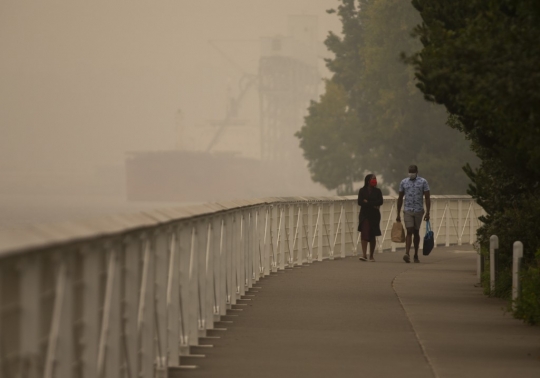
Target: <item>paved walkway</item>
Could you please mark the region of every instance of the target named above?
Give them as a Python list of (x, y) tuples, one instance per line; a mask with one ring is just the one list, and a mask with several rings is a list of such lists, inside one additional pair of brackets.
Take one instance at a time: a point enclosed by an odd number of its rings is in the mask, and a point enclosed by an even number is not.
[(192, 352), (206, 357), (182, 358), (182, 364), (195, 364), (198, 369), (174, 371), (170, 376), (195, 378), (204, 377), (258, 378), (273, 377), (339, 378), (358, 377), (509, 377), (540, 377), (540, 327), (530, 327), (504, 313), (505, 302), (484, 296), (476, 285), (475, 265), (476, 253), (468, 246), (435, 249), (430, 257), (421, 257), (421, 264), (405, 264), (401, 259), (401, 252), (376, 254), (377, 263), (362, 262), (351, 257), (288, 270), (263, 279), (240, 311), (234, 311), (225, 319), (233, 323), (219, 323), (226, 331), (214, 331), (220, 338), (203, 341), (214, 346), (193, 348)]

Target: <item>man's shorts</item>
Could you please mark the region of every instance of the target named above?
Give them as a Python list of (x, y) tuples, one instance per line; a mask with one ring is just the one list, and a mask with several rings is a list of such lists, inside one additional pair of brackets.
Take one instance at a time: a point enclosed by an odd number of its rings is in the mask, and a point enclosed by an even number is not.
[(404, 220), (405, 228), (409, 229), (414, 227), (418, 231), (422, 222), (425, 211), (417, 212), (403, 211), (404, 216)]

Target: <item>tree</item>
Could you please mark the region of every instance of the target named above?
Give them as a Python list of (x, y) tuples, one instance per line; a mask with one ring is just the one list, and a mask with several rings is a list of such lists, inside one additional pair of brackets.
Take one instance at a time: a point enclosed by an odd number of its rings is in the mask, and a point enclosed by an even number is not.
[[(498, 285), (496, 295), (508, 297), (511, 287), (510, 273), (512, 244), (517, 240), (524, 242), (526, 272), (523, 277), (525, 287), (531, 287), (535, 293), (539, 293), (540, 237), (537, 231), (540, 227), (540, 131), (540, 65), (540, 47), (537, 42), (540, 38), (540, 3), (536, 0), (455, 0), (451, 2), (440, 0), (413, 0), (413, 4), (422, 17), (422, 21), (414, 30), (423, 46), (422, 50), (408, 59), (415, 67), (419, 87), (427, 100), (444, 105), (451, 115), (447, 124), (465, 135), (472, 143), (473, 149), (482, 161), (478, 169), (464, 168), (472, 181), (469, 192), (485, 210), (484, 225), (479, 231), (479, 240), (486, 251), (491, 234), (499, 235), (501, 277), (508, 277)], [(540, 322), (540, 295), (522, 295), (531, 300), (526, 306), (523, 298), (518, 305), (518, 315), (531, 323)]]
[(343, 37), (330, 33), (326, 41), (327, 48), (336, 56), (326, 62), (333, 76), (326, 84), (326, 91), (317, 102), (312, 103), (302, 129), (297, 133), (311, 172), (313, 180), (321, 183), (329, 189), (338, 189), (339, 194), (352, 193), (354, 183), (362, 182), (363, 176), (369, 171), (383, 176), (385, 187), (397, 190), (400, 180), (405, 177), (408, 164), (419, 164), (421, 173), (429, 179), (434, 194), (457, 194), (466, 192), (467, 180), (461, 169), (464, 164), (475, 160), (464, 137), (457, 131), (445, 126), (446, 114), (442, 107), (426, 102), (416, 88), (413, 68), (400, 61), (400, 52), (411, 53), (419, 49), (421, 45), (409, 35), (420, 19), (411, 5), (399, 0), (378, 0), (368, 1), (342, 0), (337, 10), (328, 11), (339, 15), (343, 26)]

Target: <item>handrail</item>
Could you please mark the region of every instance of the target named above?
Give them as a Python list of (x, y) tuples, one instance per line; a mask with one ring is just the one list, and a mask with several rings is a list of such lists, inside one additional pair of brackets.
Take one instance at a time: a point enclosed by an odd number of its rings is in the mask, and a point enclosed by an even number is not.
[[(356, 196), (342, 197), (295, 197), (232, 201), (106, 217), (98, 220), (39, 226), (0, 233), (0, 377), (100, 378), (105, 377), (166, 377), (168, 368), (180, 366), (181, 360), (231, 307), (262, 277), (290, 267), (357, 254), (359, 249), (356, 236), (359, 210)], [(476, 216), (483, 211), (469, 196), (432, 196), (432, 225), (439, 228), (438, 237), (445, 236), (445, 245), (461, 244), (465, 236), (471, 244), (476, 240), (476, 229), (480, 224)], [(379, 250), (397, 250), (388, 232), (395, 214), (396, 196), (385, 196), (381, 212), (384, 225), (383, 235), (378, 238)], [(467, 216), (463, 216), (464, 205), (468, 207)], [(444, 210), (439, 218), (439, 209)]]

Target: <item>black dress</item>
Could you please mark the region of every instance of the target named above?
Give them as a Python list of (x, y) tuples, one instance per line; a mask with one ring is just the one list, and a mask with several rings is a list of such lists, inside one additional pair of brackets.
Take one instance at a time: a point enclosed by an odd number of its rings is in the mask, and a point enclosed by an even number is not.
[[(363, 235), (363, 240), (372, 240), (377, 236), (381, 235), (380, 225), (381, 215), (378, 207), (383, 204), (383, 198), (381, 190), (375, 187), (364, 187), (359, 190), (358, 203), (360, 207), (358, 231), (369, 234), (367, 235)], [(367, 199), (367, 203), (363, 201)]]

